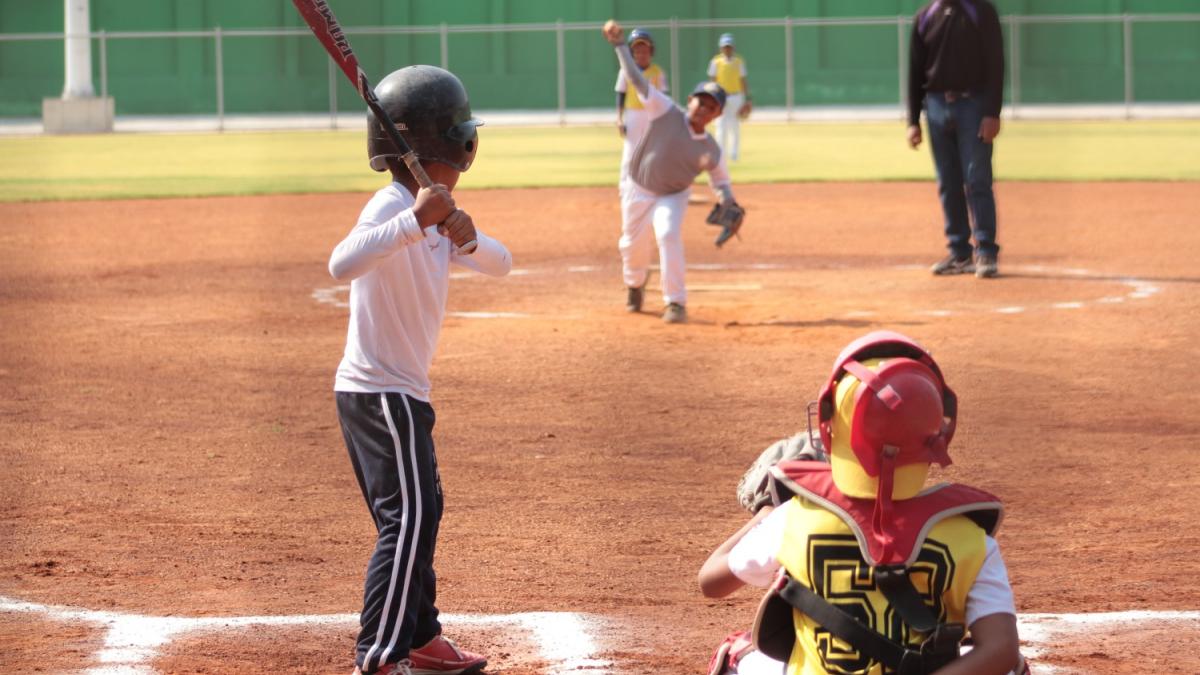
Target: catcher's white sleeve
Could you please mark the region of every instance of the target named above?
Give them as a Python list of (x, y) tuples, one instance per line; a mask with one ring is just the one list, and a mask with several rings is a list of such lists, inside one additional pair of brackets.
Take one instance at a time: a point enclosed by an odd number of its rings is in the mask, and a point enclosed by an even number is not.
[(780, 566), (777, 556), (783, 542), (788, 510), (794, 506), (794, 501), (789, 501), (772, 511), (756, 526), (743, 536), (731, 550), (728, 557), (728, 566), (733, 574), (748, 585), (765, 588), (771, 585)]

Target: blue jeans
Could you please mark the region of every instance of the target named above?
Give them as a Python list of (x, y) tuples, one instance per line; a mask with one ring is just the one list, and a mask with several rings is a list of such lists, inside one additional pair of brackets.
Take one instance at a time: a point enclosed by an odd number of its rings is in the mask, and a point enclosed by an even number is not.
[(968, 204), (974, 223), (975, 250), (994, 257), (1000, 252), (996, 240), (996, 209), (993, 191), (992, 158), (993, 144), (983, 142), (979, 135), (983, 114), (981, 102), (977, 97), (961, 97), (949, 103), (941, 92), (930, 92), (925, 99), (926, 117), (931, 147), (938, 178), (939, 195), (944, 215), (944, 229), (950, 251), (958, 258), (968, 258), (972, 255), (971, 222), (968, 217)]

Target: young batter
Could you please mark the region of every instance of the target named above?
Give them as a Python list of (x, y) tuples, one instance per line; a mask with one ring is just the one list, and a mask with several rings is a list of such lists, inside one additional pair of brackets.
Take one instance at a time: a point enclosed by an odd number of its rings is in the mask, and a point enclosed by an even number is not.
[(701, 172), (708, 171), (711, 183), (721, 203), (734, 203), (729, 175), (717, 143), (704, 128), (719, 115), (725, 102), (725, 93), (716, 83), (708, 82), (698, 85), (689, 98), (686, 112), (674, 104), (668, 96), (651, 86), (635, 63), (629, 48), (624, 42), (620, 25), (610, 20), (603, 29), (604, 36), (615, 48), (622, 69), (644, 106), (650, 121), (644, 136), (635, 149), (630, 161), (628, 186), (622, 193), (622, 235), (619, 245), (622, 256), (624, 281), (627, 287), (627, 310), (634, 313), (641, 310), (653, 249), (651, 231), (658, 244), (665, 307), (662, 317), (666, 323), (686, 322), (685, 262), (681, 233), (681, 226), (692, 184)]
[[(405, 134), (435, 186), (420, 189), (373, 115), (368, 122), (368, 155), (375, 171), (390, 170), (394, 181), (373, 195), (347, 237), (334, 249), (328, 267), (333, 278), (350, 282), (350, 318), (344, 355), (337, 370), (335, 384), (338, 415), (354, 471), (379, 535), (367, 569), (355, 672), (395, 675), (480, 672), (486, 664), (486, 658), (462, 650), (440, 634), (433, 555), (444, 503), (432, 435), (435, 417), (430, 401), (429, 370), (445, 311), (451, 262), (494, 276), (506, 275), (512, 266), (508, 250), (474, 226), (471, 216), (457, 207), (451, 194), (462, 172), (469, 168), (478, 149), (477, 120), (472, 118), (465, 89), (452, 73), (430, 66), (411, 66), (391, 73), (375, 88), (382, 106)], [(469, 256), (460, 254), (455, 246), (475, 239), (479, 247)]]

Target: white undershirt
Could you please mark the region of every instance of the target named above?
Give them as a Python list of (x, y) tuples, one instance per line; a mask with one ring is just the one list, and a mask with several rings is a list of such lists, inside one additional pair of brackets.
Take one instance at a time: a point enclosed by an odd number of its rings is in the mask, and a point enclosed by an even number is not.
[[(788, 510), (796, 507), (796, 500), (790, 500), (772, 512), (748, 533), (733, 547), (728, 557), (728, 565), (732, 573), (747, 584), (759, 587), (769, 587), (781, 565), (777, 557), (783, 543)], [(1014, 599), (1008, 579), (1007, 571), (996, 541), (987, 535), (985, 560), (968, 594), (966, 606), (966, 624), (969, 628), (979, 618), (999, 613), (1016, 614)]]
[(505, 276), (511, 268), (511, 257), (505, 246), (476, 228), (478, 247), (471, 255), (460, 255), (450, 241), (433, 228), (421, 229), (412, 210), (414, 198), (402, 184), (394, 183), (379, 190), (364, 208), (355, 227), (334, 249), (329, 262), (329, 273), (339, 281), (350, 281), (350, 317), (344, 354), (336, 374), (334, 390), (363, 393), (400, 392), (428, 402), (430, 393), (429, 370), (444, 317), (449, 281), (449, 266), (452, 262), (492, 276)]

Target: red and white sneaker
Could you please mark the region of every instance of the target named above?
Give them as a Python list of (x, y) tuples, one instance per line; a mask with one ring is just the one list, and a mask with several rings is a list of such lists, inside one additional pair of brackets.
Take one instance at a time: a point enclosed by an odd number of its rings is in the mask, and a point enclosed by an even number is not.
[(410, 649), (409, 655), (412, 675), (472, 675), (481, 673), (488, 663), (485, 657), (461, 649), (453, 641), (439, 634), (423, 647)]
[[(380, 668), (376, 670), (374, 675), (411, 675), (412, 672), (409, 667), (411, 662), (407, 659), (397, 662), (384, 664)], [(352, 675), (363, 675), (360, 667), (356, 666)]]

